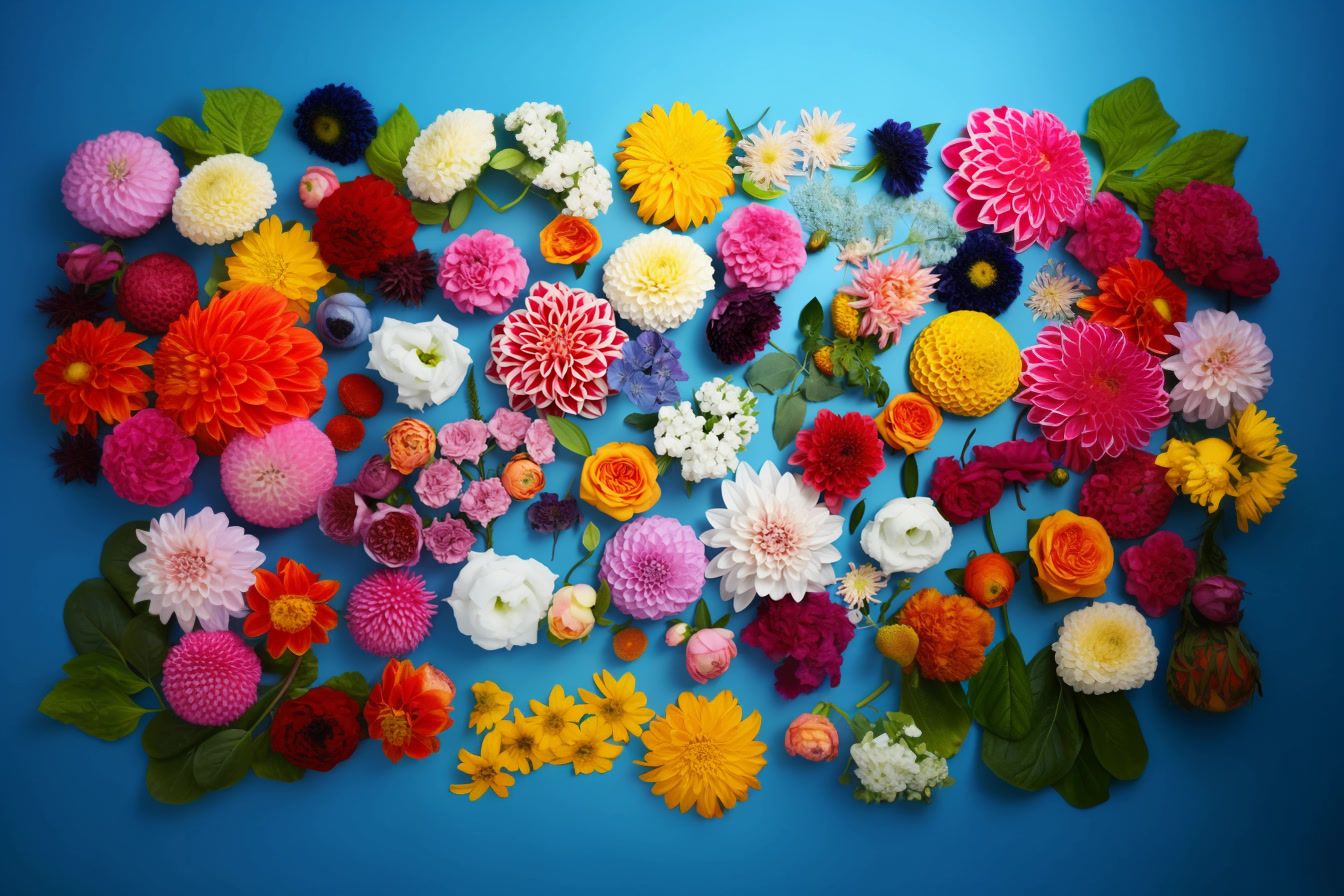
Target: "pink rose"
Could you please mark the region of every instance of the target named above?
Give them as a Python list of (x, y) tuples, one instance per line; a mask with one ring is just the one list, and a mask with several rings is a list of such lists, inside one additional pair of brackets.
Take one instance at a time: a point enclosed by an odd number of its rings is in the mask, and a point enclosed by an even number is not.
[(721, 675), (726, 671), (737, 654), (737, 649), (733, 632), (727, 629), (713, 628), (696, 631), (686, 643), (686, 664), (688, 672), (697, 683), (704, 683)]
[(493, 415), (487, 425), (489, 432), (501, 450), (512, 452), (524, 442), (531, 420), (526, 415), (508, 408), (499, 408)]
[(1142, 226), (1138, 218), (1130, 213), (1123, 202), (1112, 193), (1103, 191), (1093, 200), (1083, 205), (1069, 224), (1074, 232), (1065, 247), (1089, 272), (1098, 276), (1111, 266), (1136, 255), (1140, 249)]
[(116, 426), (103, 442), (101, 460), (102, 473), (117, 495), (135, 503), (162, 508), (176, 502), (192, 491), (191, 477), (199, 459), (196, 442), (185, 434), (167, 414), (154, 408), (145, 408)]
[(441, 508), (460, 495), (463, 482), (462, 476), (457, 466), (450, 461), (441, 459), (431, 463), (422, 469), (414, 485), (414, 492), (426, 506), (433, 508)]
[(437, 281), (444, 293), (461, 312), (471, 313), (479, 309), (491, 314), (502, 314), (526, 285), (529, 270), (521, 252), (509, 237), (486, 230), (460, 236), (444, 250), (440, 260)]
[(413, 507), (406, 505), (397, 507), (381, 504), (369, 519), (363, 535), (364, 548), (369, 557), (379, 564), (391, 568), (414, 566), (419, 560), (423, 542), (422, 524), (419, 516)]
[(401, 484), (403, 475), (394, 470), (382, 455), (373, 455), (365, 463), (352, 484), (355, 491), (365, 497), (376, 500), (380, 500), (386, 497)]
[(317, 518), (320, 531), (335, 542), (348, 545), (359, 544), (372, 514), (365, 501), (351, 485), (334, 485), (318, 499)]
[(74, 285), (92, 286), (110, 279), (120, 270), (124, 258), (120, 252), (104, 249), (98, 244), (84, 244), (70, 251), (58, 253), (56, 262)]
[(308, 209), (314, 209), (320, 204), (322, 200), (336, 191), (340, 185), (339, 179), (333, 170), (324, 166), (310, 166), (306, 170), (300, 180), (298, 190), (299, 197), (303, 206)]
[(1186, 545), (1179, 534), (1169, 531), (1159, 531), (1149, 536), (1140, 544), (1129, 547), (1119, 556), (1120, 565), (1126, 574), (1125, 591), (1135, 598), (1141, 610), (1148, 616), (1159, 617), (1179, 604), (1189, 585), (1196, 568), (1196, 553)]
[(936, 460), (930, 481), (929, 494), (944, 517), (953, 525), (959, 525), (985, 516), (1001, 499), (1005, 486), (1003, 474), (983, 461), (975, 460), (963, 467), (954, 457), (941, 457)]
[(462, 520), (451, 516), (435, 521), (425, 529), (423, 535), (424, 543), (436, 561), (442, 564), (453, 564), (463, 562), (476, 543), (476, 536)]
[(438, 432), (439, 451), (440, 457), (458, 463), (477, 463), (486, 450), (489, 433), (486, 423), (473, 418), (444, 425)]
[(528, 455), (539, 464), (548, 464), (555, 460), (554, 448), (555, 440), (554, 432), (545, 420), (538, 419), (532, 421), (529, 425), (524, 442)]
[(1200, 580), (1193, 585), (1191, 592), (1192, 605), (1199, 613), (1211, 622), (1230, 625), (1236, 623), (1241, 617), (1240, 607), (1244, 597), (1244, 582), (1226, 575), (1215, 575)]
[(459, 507), (462, 513), (481, 525), (486, 525), (506, 512), (512, 501), (499, 478), (490, 478), (471, 482), (460, 502)]

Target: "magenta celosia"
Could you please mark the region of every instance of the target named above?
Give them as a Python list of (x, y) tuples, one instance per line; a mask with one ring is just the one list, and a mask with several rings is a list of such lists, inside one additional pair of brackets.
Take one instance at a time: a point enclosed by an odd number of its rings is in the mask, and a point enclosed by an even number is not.
[(1243, 297), (1258, 298), (1266, 295), (1280, 273), (1273, 258), (1265, 257), (1259, 238), (1258, 221), (1250, 204), (1232, 187), (1193, 181), (1180, 190), (1165, 190), (1155, 199), (1152, 229), (1156, 252), (1167, 266), (1178, 269), (1190, 284), (1220, 290), (1226, 290)]
[(1153, 454), (1138, 448), (1130, 448), (1113, 458), (1105, 458), (1098, 461), (1094, 471), (1081, 488), (1079, 513), (1098, 520), (1112, 538), (1127, 539), (1143, 538), (1153, 533), (1166, 521), (1176, 495), (1164, 480), (1165, 470), (1157, 465)]
[(623, 525), (605, 546), (600, 569), (601, 578), (610, 586), (613, 606), (619, 611), (638, 619), (661, 619), (682, 612), (700, 596), (707, 562), (704, 547), (693, 529), (673, 518), (655, 515), (638, 518)]
[(177, 167), (168, 151), (156, 140), (134, 132), (114, 131), (80, 144), (71, 156), (62, 178), (61, 189), (65, 206), (81, 225), (99, 234), (120, 238), (137, 237), (148, 231), (168, 213), (180, 181)]
[(1184, 542), (1179, 534), (1168, 531), (1159, 531), (1148, 537), (1139, 545), (1129, 547), (1119, 556), (1120, 565), (1126, 574), (1125, 589), (1136, 601), (1143, 612), (1152, 617), (1160, 616), (1178, 605), (1189, 586), (1196, 567), (1196, 554)]
[(101, 461), (103, 474), (117, 495), (135, 503), (158, 507), (171, 505), (192, 491), (191, 477), (200, 457), (195, 441), (186, 435), (168, 415), (153, 408), (146, 408), (118, 424), (103, 441)]
[(338, 473), (335, 451), (327, 435), (308, 419), (295, 419), (275, 427), (262, 438), (239, 432), (226, 446), (220, 458), (221, 487), (235, 512), (249, 522), (267, 527), (280, 528), (296, 525), (316, 513), (319, 499), (331, 488)]
[(799, 602), (791, 598), (757, 602), (757, 617), (742, 630), (742, 642), (763, 650), (769, 658), (782, 664), (775, 670), (775, 688), (783, 696), (790, 699), (815, 690), (828, 680), (832, 688), (840, 683), (843, 652), (853, 637), (855, 629), (843, 605), (833, 602), (826, 592), (810, 592)]
[(258, 656), (239, 635), (230, 631), (188, 631), (168, 653), (163, 664), (162, 689), (166, 702), (178, 717), (192, 725), (211, 726), (229, 725), (243, 715), (256, 700), (262, 670)]
[(439, 262), (437, 279), (439, 286), (460, 312), (472, 313), (479, 309), (489, 314), (502, 314), (527, 284), (528, 266), (519, 249), (509, 237), (487, 230), (474, 233), (460, 236), (444, 250)]
[(716, 248), (725, 270), (725, 285), (729, 287), (743, 286), (752, 289), (776, 293), (790, 284), (806, 263), (806, 244), (798, 220), (788, 212), (762, 204), (754, 203), (735, 209), (725, 222), (716, 240)]
[(406, 570), (396, 569), (375, 571), (356, 585), (351, 591), (347, 600), (344, 617), (352, 638), (361, 649), (383, 657), (404, 656), (412, 652), (430, 632), (432, 618), (437, 612), (436, 597), (426, 586), (423, 577)]
[(1124, 203), (1112, 193), (1102, 191), (1096, 198), (1082, 206), (1068, 225), (1074, 232), (1064, 247), (1090, 272), (1099, 276), (1108, 268), (1138, 254), (1141, 245), (1142, 225), (1138, 218), (1128, 211)]

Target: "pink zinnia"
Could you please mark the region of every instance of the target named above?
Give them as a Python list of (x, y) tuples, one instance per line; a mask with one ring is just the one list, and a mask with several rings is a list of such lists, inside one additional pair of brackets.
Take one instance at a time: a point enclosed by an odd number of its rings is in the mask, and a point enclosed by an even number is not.
[(1035, 344), (1023, 350), (1022, 388), (1013, 400), (1028, 406), (1027, 420), (1039, 427), (1046, 439), (1062, 450), (1065, 463), (1074, 469), (1082, 469), (1104, 457), (1115, 457), (1127, 448), (1145, 446), (1154, 431), (1166, 425), (1171, 417), (1164, 385), (1164, 375), (1159, 359), (1128, 339), (1117, 329), (1080, 319), (1069, 325), (1051, 325), (1042, 329)]
[(508, 408), (499, 408), (493, 414), (487, 425), (488, 431), (502, 451), (513, 451), (524, 442), (532, 419), (523, 414)]
[(262, 670), (258, 655), (234, 631), (188, 631), (169, 652), (163, 663), (162, 690), (168, 705), (179, 718), (193, 725), (208, 726), (228, 725), (243, 715), (256, 700)]
[(319, 500), (335, 482), (337, 467), (335, 451), (328, 436), (308, 419), (295, 419), (275, 427), (262, 438), (239, 432), (226, 446), (220, 458), (221, 489), (238, 515), (255, 524), (275, 528), (294, 526), (314, 515)]
[(80, 144), (69, 160), (60, 186), (65, 206), (81, 225), (99, 234), (119, 238), (132, 238), (144, 234), (167, 214), (180, 181), (177, 167), (168, 151), (156, 140), (133, 132), (115, 131)]
[(922, 306), (929, 302), (938, 279), (931, 267), (922, 267), (917, 257), (911, 257), (903, 252), (889, 264), (873, 257), (853, 277), (852, 282), (843, 291), (858, 298), (849, 305), (864, 312), (859, 325), (859, 335), (877, 336), (880, 347), (884, 348), (899, 339), (902, 327), (925, 313)]
[(436, 520), (424, 530), (424, 543), (436, 561), (442, 564), (454, 564), (464, 561), (475, 544), (476, 536), (462, 520), (449, 516), (442, 520)]
[(444, 250), (439, 263), (437, 279), (439, 286), (460, 312), (471, 314), (478, 309), (490, 314), (502, 314), (526, 285), (529, 270), (520, 250), (509, 237), (487, 230), (460, 236)]
[(716, 240), (716, 249), (725, 269), (725, 284), (729, 287), (739, 286), (776, 293), (788, 286), (806, 263), (806, 246), (799, 222), (794, 216), (782, 210), (761, 204), (754, 203), (735, 209), (724, 224)]
[(1087, 200), (1091, 189), (1090, 170), (1077, 133), (1069, 130), (1054, 114), (1037, 110), (1030, 114), (1003, 106), (993, 109), (984, 108), (973, 111), (967, 120), (967, 136), (951, 140), (942, 151), (943, 162), (954, 171), (944, 188), (957, 203), (953, 216), (957, 224), (969, 231), (986, 225), (999, 233), (1012, 233), (1015, 251), (1020, 252), (1035, 242), (1046, 248), (1063, 235), (1067, 224)]
[(1098, 460), (1094, 472), (1081, 487), (1079, 510), (1081, 514), (1097, 519), (1112, 538), (1127, 539), (1142, 538), (1152, 534), (1166, 521), (1176, 495), (1164, 480), (1165, 469), (1156, 465), (1156, 456), (1140, 448), (1130, 448), (1113, 458)]
[(468, 419), (445, 424), (437, 433), (437, 438), (440, 457), (458, 463), (477, 463), (486, 450), (489, 434), (487, 426), (482, 420)]
[(413, 566), (419, 561), (423, 542), (422, 523), (416, 510), (409, 505), (395, 506), (383, 504), (371, 514), (363, 532), (363, 544), (366, 554), (377, 563), (390, 568)]
[(195, 441), (186, 435), (168, 415), (154, 408), (146, 408), (118, 424), (103, 442), (101, 460), (102, 472), (117, 495), (134, 503), (162, 507), (172, 504), (189, 494), (192, 489), (191, 477), (200, 457)]
[(363, 650), (382, 657), (404, 656), (410, 653), (420, 644), (430, 631), (432, 618), (437, 612), (436, 595), (428, 590), (422, 577), (409, 571), (397, 569), (375, 571), (355, 586), (349, 594), (344, 615), (347, 626), (355, 643)]
[(488, 479), (471, 482), (458, 505), (462, 513), (479, 524), (486, 525), (507, 512), (511, 499), (499, 478), (493, 477)]
[(432, 462), (421, 470), (413, 488), (416, 495), (426, 506), (435, 509), (444, 507), (461, 493), (463, 478), (458, 467), (449, 460), (441, 459)]
[(1138, 254), (1141, 244), (1142, 226), (1138, 218), (1129, 212), (1123, 202), (1112, 193), (1103, 191), (1093, 200), (1083, 205), (1068, 225), (1074, 232), (1064, 247), (1086, 270), (1099, 277), (1108, 268)]
[(1150, 536), (1139, 545), (1129, 547), (1119, 556), (1120, 565), (1126, 574), (1125, 591), (1134, 597), (1141, 610), (1148, 616), (1159, 617), (1179, 604), (1189, 586), (1196, 569), (1196, 555), (1176, 532), (1162, 531)]
[(619, 611), (638, 619), (661, 619), (682, 612), (699, 598), (704, 584), (704, 574), (707, 563), (704, 547), (693, 529), (673, 518), (655, 515), (638, 518), (623, 525), (610, 540), (604, 550), (600, 570), (601, 578), (610, 585), (613, 606)]

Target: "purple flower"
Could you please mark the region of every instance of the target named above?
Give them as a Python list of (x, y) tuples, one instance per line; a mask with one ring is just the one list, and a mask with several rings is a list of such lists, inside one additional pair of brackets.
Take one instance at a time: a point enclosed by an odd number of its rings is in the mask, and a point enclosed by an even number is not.
[(704, 547), (693, 529), (673, 518), (656, 515), (641, 517), (624, 524), (606, 545), (601, 564), (601, 577), (611, 588), (613, 607), (637, 619), (660, 619), (682, 612), (701, 595), (707, 562)]
[(507, 512), (511, 499), (499, 478), (495, 477), (470, 483), (459, 504), (462, 513), (479, 524), (486, 525)]
[(462, 476), (457, 466), (450, 461), (441, 459), (432, 462), (421, 470), (414, 486), (415, 493), (426, 506), (433, 508), (441, 508), (460, 495), (463, 482)]
[(439, 452), (441, 457), (457, 463), (477, 463), (486, 450), (489, 433), (487, 425), (479, 420), (469, 419), (444, 425), (437, 434)]
[(363, 534), (364, 548), (369, 557), (379, 564), (391, 568), (414, 566), (419, 561), (423, 542), (422, 523), (417, 512), (410, 505), (396, 506), (381, 504), (369, 519)]
[(435, 521), (424, 530), (424, 543), (436, 561), (442, 564), (453, 564), (463, 562), (476, 542), (476, 536), (462, 520), (449, 516), (444, 519)]
[(1226, 575), (1214, 575), (1198, 581), (1193, 585), (1191, 592), (1192, 604), (1199, 613), (1211, 622), (1222, 624), (1235, 624), (1241, 617), (1241, 604), (1244, 597), (1244, 582)]
[(650, 412), (663, 405), (674, 403), (680, 398), (676, 383), (690, 378), (679, 363), (680, 352), (670, 338), (653, 331), (643, 331), (634, 339), (626, 341), (622, 348), (622, 357), (613, 361), (608, 368), (608, 384), (614, 390), (622, 391), (641, 411)]
[(375, 454), (367, 460), (352, 484), (354, 491), (370, 499), (380, 500), (386, 497), (399, 486), (402, 480), (402, 475), (393, 469), (382, 455)]
[(706, 336), (710, 349), (722, 363), (735, 365), (749, 362), (765, 347), (771, 335), (781, 322), (781, 315), (773, 293), (739, 287), (726, 292), (716, 303), (706, 327)]
[(533, 531), (545, 534), (555, 534), (573, 527), (579, 522), (580, 516), (577, 500), (571, 496), (560, 498), (557, 494), (546, 492), (539, 495), (537, 500), (527, 508), (526, 519)]
[(56, 262), (73, 284), (84, 286), (92, 286), (110, 279), (120, 270), (123, 258), (120, 252), (104, 249), (98, 244), (84, 244), (70, 251), (58, 253)]
[(349, 545), (359, 544), (370, 519), (370, 511), (365, 501), (351, 485), (335, 485), (319, 498), (317, 506), (317, 518), (320, 531), (337, 543)]

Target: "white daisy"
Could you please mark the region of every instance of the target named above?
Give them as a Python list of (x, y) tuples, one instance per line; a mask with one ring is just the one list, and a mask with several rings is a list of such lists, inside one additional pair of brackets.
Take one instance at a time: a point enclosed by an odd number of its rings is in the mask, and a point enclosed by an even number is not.
[(1086, 286), (1082, 281), (1064, 273), (1064, 264), (1047, 261), (1038, 272), (1029, 286), (1029, 297), (1025, 304), (1033, 313), (1033, 320), (1045, 319), (1052, 322), (1065, 323), (1071, 322), (1076, 316), (1075, 303), (1085, 294)]
[(1240, 319), (1236, 313), (1205, 309), (1197, 312), (1189, 322), (1176, 322), (1177, 335), (1167, 337), (1176, 352), (1161, 365), (1176, 375), (1177, 382), (1171, 392), (1172, 406), (1189, 422), (1201, 421), (1213, 428), (1224, 426), (1231, 416), (1263, 398), (1272, 382), (1269, 366), (1274, 354), (1266, 346), (1264, 332), (1259, 325)]
[(773, 129), (767, 130), (764, 124), (758, 125), (758, 133), (747, 135), (738, 143), (739, 163), (732, 169), (734, 173), (742, 174), (756, 186), (763, 188), (788, 189), (788, 177), (801, 176), (802, 153), (795, 131), (782, 131), (785, 122), (777, 120)]
[(854, 611), (863, 611), (887, 585), (889, 576), (867, 562), (858, 566), (850, 562), (848, 573), (841, 577), (838, 592), (846, 604)]
[(809, 171), (825, 171), (854, 149), (857, 140), (850, 135), (856, 125), (839, 121), (840, 112), (826, 113), (815, 107), (811, 113), (801, 109), (800, 114), (802, 123), (797, 132), (797, 140), (802, 152), (805, 166)]

